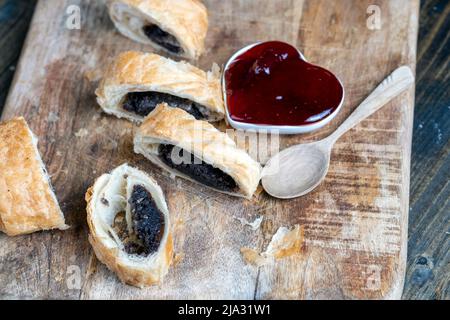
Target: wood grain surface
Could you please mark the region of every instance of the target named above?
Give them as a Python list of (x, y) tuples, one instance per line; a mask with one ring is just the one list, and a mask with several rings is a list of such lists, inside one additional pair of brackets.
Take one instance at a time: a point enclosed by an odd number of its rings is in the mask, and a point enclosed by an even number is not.
[[(17, 238), (0, 237), (0, 294), (4, 297), (57, 298), (240, 298), (248, 299), (293, 298), (400, 298), (405, 272), (409, 186), (409, 169), (414, 91), (403, 95), (344, 136), (334, 150), (329, 174), (325, 182), (311, 195), (290, 201), (278, 201), (261, 193), (251, 202), (223, 196), (180, 180), (174, 181), (132, 152), (131, 140), (133, 128), (132, 124), (102, 114), (96, 105), (93, 93), (95, 85), (85, 78), (85, 72), (96, 68), (124, 49), (146, 49), (118, 35), (108, 18), (102, 1), (78, 1), (83, 17), (81, 30), (65, 29), (67, 1), (41, 0), (38, 4), (16, 77), (3, 113), (3, 120), (23, 114), (40, 140), (40, 149), (71, 229), (64, 232), (45, 232)], [(198, 62), (200, 67), (209, 68), (214, 61), (222, 65), (233, 51), (255, 40), (280, 39), (296, 44), (311, 62), (320, 64), (332, 70), (343, 80), (347, 95), (343, 110), (332, 124), (314, 134), (284, 138), (281, 146), (322, 138), (331, 133), (381, 80), (401, 64), (415, 65), (419, 1), (342, 1), (331, 3), (325, 0), (271, 1), (264, 6), (258, 1), (211, 1), (205, 1), (210, 10), (211, 24), (207, 42), (208, 53)], [(140, 290), (120, 284), (114, 275), (96, 260), (88, 243), (83, 194), (96, 177), (125, 161), (145, 169), (159, 180), (166, 194), (173, 217), (176, 261), (163, 286)], [(278, 227), (304, 224), (306, 240), (304, 253), (258, 268), (245, 265), (239, 250), (243, 246), (264, 249)], [(374, 2), (381, 8), (382, 29), (372, 31), (366, 27), (367, 7)], [(262, 227), (255, 231), (239, 222), (239, 217), (251, 221), (260, 216), (264, 217)], [(74, 276), (79, 272), (82, 282), (73, 284)]]

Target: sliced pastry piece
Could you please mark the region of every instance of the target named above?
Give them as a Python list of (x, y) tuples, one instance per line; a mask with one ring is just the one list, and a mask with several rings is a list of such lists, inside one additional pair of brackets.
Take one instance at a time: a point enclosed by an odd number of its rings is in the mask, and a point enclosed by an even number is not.
[(114, 169), (111, 173), (102, 175), (86, 193), (87, 209), (87, 219), (90, 231), (89, 240), (99, 260), (108, 266), (125, 283), (138, 287), (142, 287), (159, 284), (167, 273), (172, 260), (173, 250), (173, 245), (170, 227), (169, 213), (162, 190), (154, 180), (139, 170), (125, 164)]
[(223, 119), (225, 114), (218, 69), (210, 72), (205, 72), (185, 62), (178, 62), (153, 54), (130, 51), (120, 54), (109, 67), (96, 92), (98, 103), (106, 113), (126, 118), (133, 121), (140, 122), (160, 103), (165, 102), (172, 106), (185, 110), (198, 119), (203, 119), (209, 121), (217, 121)]
[(137, 130), (134, 140), (134, 148), (135, 152), (143, 155), (151, 161), (172, 173), (192, 181), (197, 182), (221, 192), (236, 196), (251, 198), (259, 183), (261, 172), (261, 166), (244, 151), (238, 148), (232, 139), (207, 122), (198, 120), (183, 110), (170, 107), (166, 104), (160, 104), (145, 120)]
[(108, 4), (110, 16), (116, 27), (122, 34), (138, 42), (151, 45), (157, 49), (161, 49), (171, 54), (191, 59), (197, 59), (204, 51), (204, 44), (208, 27), (208, 16), (206, 7), (198, 0), (110, 0)]
[(20, 117), (0, 124), (0, 231), (12, 236), (31, 233), (39, 230), (58, 229), (64, 230), (68, 228), (56, 197), (52, 189), (50, 181), (37, 147), (37, 139), (31, 131), (24, 119)]

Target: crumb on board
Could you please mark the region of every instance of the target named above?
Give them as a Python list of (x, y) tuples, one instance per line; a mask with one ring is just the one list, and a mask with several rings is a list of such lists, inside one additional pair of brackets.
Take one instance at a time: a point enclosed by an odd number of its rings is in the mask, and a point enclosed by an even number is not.
[(89, 133), (87, 129), (83, 128), (79, 129), (74, 135), (78, 138), (82, 138), (88, 135), (88, 133)]
[(47, 121), (50, 123), (56, 123), (59, 119), (59, 118), (58, 114), (54, 112), (50, 112), (48, 116)]
[(285, 227), (280, 227), (273, 237), (266, 250), (265, 255), (272, 256), (278, 259), (290, 256), (295, 254), (300, 253), (303, 246), (304, 240), (304, 226), (295, 225), (292, 231)]
[(84, 73), (85, 78), (90, 82), (96, 82), (100, 80), (102, 76), (102, 70), (98, 68), (97, 69), (93, 69), (89, 70)]
[(173, 267), (177, 266), (184, 258), (184, 253), (176, 253), (175, 255), (174, 253), (173, 263)]
[(267, 247), (265, 252), (259, 253), (253, 249), (243, 247), (241, 249), (241, 253), (246, 263), (259, 267), (268, 263), (274, 260), (289, 257), (296, 254), (300, 254), (302, 250), (304, 242), (304, 226), (296, 225), (291, 229), (281, 226), (273, 236), (271, 241)]
[(257, 189), (254, 194), (254, 197), (258, 198), (260, 195), (264, 190), (262, 186), (263, 185), (258, 185)]
[(243, 218), (236, 218), (241, 224), (245, 226), (249, 226), (253, 231), (255, 231), (259, 229), (263, 220), (263, 216), (260, 216), (253, 221), (254, 222), (249, 222), (247, 219)]
[(221, 69), (219, 65), (218, 64), (214, 62), (212, 65), (211, 70), (207, 74), (208, 79), (215, 79), (220, 78), (221, 73)]
[(175, 220), (172, 227), (175, 231), (179, 230), (184, 227), (184, 219), (180, 218), (179, 218)]
[(240, 250), (245, 262), (248, 264), (258, 267), (265, 265), (268, 261), (268, 259), (267, 258), (263, 256), (255, 250), (250, 248), (243, 247)]

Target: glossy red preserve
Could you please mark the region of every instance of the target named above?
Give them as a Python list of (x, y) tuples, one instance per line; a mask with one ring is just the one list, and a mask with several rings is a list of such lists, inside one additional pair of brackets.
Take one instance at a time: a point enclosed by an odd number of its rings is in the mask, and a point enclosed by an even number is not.
[(229, 65), (225, 73), (226, 95), (229, 115), (233, 121), (264, 125), (289, 125), (294, 126), (312, 124), (322, 120), (333, 113), (341, 104), (343, 97), (343, 89), (338, 79), (330, 72), (323, 68), (311, 64), (303, 60), (298, 50), (286, 43), (274, 41), (259, 44), (251, 48), (235, 58)]

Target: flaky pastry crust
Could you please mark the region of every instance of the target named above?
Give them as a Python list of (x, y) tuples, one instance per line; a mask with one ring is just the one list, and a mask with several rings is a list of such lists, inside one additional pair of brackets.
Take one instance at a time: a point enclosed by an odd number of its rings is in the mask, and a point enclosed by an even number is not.
[(193, 101), (205, 107), (204, 113), (207, 121), (217, 121), (223, 119), (225, 114), (218, 69), (207, 73), (185, 62), (177, 62), (157, 55), (133, 51), (129, 51), (119, 55), (107, 70), (96, 92), (97, 101), (105, 112), (137, 122), (141, 122), (144, 117), (124, 110), (122, 106), (124, 97), (131, 92), (144, 92), (151, 91), (165, 93)]
[(142, 29), (145, 25), (152, 24), (156, 25), (161, 29), (175, 37), (182, 47), (183, 51), (179, 56), (191, 59), (196, 59), (204, 52), (205, 44), (205, 40), (208, 28), (208, 15), (206, 7), (199, 0), (108, 0), (109, 14), (117, 29), (124, 35), (138, 42), (151, 45), (157, 49), (161, 49), (169, 53), (173, 53), (163, 47), (152, 41), (145, 35)]
[(230, 137), (207, 122), (198, 120), (183, 110), (171, 107), (166, 104), (160, 104), (144, 121), (137, 131), (134, 140), (134, 148), (135, 152), (143, 155), (151, 161), (163, 168), (176, 175), (192, 181), (197, 182), (164, 164), (158, 157), (158, 145), (163, 144), (171, 144), (186, 150), (205, 162), (223, 171), (234, 179), (239, 188), (237, 192), (227, 193), (236, 196), (251, 198), (258, 186), (261, 175), (261, 165), (254, 160), (243, 150), (238, 148), (235, 143)]
[(30, 130), (24, 118), (20, 117), (0, 124), (0, 230), (11, 236), (26, 234), (41, 230), (47, 230), (57, 228), (63, 230), (68, 228), (58, 202), (50, 184), (50, 180), (37, 148), (37, 139)]
[[(173, 244), (169, 214), (162, 190), (152, 178), (139, 170), (125, 164), (113, 170), (110, 174), (104, 174), (96, 180), (93, 186), (88, 189), (85, 197), (87, 204), (87, 220), (90, 232), (89, 240), (98, 259), (102, 262), (111, 270), (117, 274), (120, 280), (127, 284), (141, 288), (161, 283), (167, 273), (173, 257)], [(164, 216), (164, 234), (157, 251), (149, 256), (145, 257), (127, 253), (123, 248), (121, 241), (112, 229), (112, 222), (118, 212), (125, 211), (127, 180), (130, 178), (142, 185), (151, 193), (153, 199)]]

